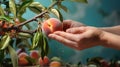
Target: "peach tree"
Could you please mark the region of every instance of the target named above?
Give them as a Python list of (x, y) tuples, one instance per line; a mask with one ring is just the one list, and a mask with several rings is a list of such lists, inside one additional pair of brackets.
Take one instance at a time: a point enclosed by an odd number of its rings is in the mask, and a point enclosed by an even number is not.
[[(45, 19), (46, 20), (52, 17), (51, 15), (55, 15), (55, 17), (59, 19), (62, 23), (63, 19), (62, 14), (61, 15), (60, 9), (64, 10), (66, 12), (68, 11), (67, 7), (62, 4), (63, 1), (67, 1), (65, 0), (51, 0), (51, 2), (50, 6), (44, 6), (39, 2), (37, 2), (33, 0), (0, 0), (0, 64), (2, 64), (2, 61), (5, 57), (8, 54), (11, 58), (12, 63), (13, 67), (17, 67), (18, 65), (18, 57), (15, 50), (19, 47), (19, 48), (21, 47), (28, 48), (30, 50), (34, 49), (38, 49), (39, 50), (42, 57), (43, 57), (48, 54), (49, 48), (48, 42), (47, 40), (47, 36), (43, 33), (42, 26), (42, 22), (43, 24)], [(36, 14), (36, 16), (30, 19), (29, 20), (23, 17), (23, 14), (27, 13), (27, 9), (28, 9), (32, 12)], [(38, 25), (34, 30), (31, 29), (31, 25), (29, 23), (33, 22), (34, 20), (34, 23)], [(66, 0), (68, 1), (81, 2), (85, 3), (88, 1), (86, 0)], [(24, 27), (28, 29), (27, 30), (25, 29), (24, 28)]]

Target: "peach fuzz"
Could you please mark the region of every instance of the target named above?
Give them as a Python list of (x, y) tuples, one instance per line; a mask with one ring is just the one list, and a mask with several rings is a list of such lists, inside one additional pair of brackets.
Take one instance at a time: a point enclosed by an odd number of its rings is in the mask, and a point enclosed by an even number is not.
[(48, 35), (56, 31), (62, 31), (62, 23), (60, 22), (61, 21), (55, 18), (51, 18), (47, 20), (45, 20), (42, 24), (42, 31), (47, 35)]

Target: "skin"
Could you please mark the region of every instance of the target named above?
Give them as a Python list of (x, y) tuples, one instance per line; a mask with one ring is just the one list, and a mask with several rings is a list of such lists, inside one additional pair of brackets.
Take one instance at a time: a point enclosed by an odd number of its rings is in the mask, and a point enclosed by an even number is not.
[(87, 26), (84, 25), (75, 21), (68, 20), (64, 20), (66, 21), (63, 21), (63, 27), (64, 31), (57, 31), (51, 34), (49, 34), (49, 37), (58, 41), (69, 47), (79, 50), (81, 50), (96, 46), (104, 46), (109, 48), (120, 49), (120, 40), (119, 42), (120, 37), (120, 35), (119, 37), (120, 32), (118, 32), (120, 26), (113, 27), (107, 28), (99, 28)]

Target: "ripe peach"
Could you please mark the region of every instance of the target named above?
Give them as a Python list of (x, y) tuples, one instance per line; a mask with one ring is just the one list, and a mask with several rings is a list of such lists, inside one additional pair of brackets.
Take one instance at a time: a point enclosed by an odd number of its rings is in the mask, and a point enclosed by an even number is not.
[(29, 55), (24, 52), (23, 52), (19, 54), (18, 57), (18, 64), (21, 65), (27, 65), (29, 63), (26, 58), (26, 57)]
[(30, 53), (30, 57), (35, 59), (39, 59), (39, 52), (36, 50), (32, 50)]
[(58, 61), (52, 61), (49, 66), (50, 67), (61, 67), (63, 65)]
[(42, 27), (43, 32), (47, 35), (56, 31), (61, 31), (62, 29), (62, 23), (60, 22), (61, 21), (55, 18), (51, 18), (43, 22)]
[(49, 58), (46, 56), (44, 56), (43, 60), (40, 56), (39, 60), (39, 64), (42, 66), (48, 65), (49, 63)]

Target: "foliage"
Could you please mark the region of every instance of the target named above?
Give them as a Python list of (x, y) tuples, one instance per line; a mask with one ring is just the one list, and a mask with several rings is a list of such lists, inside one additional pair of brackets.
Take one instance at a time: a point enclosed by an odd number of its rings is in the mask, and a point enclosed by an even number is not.
[[(13, 67), (17, 67), (18, 63), (18, 58), (16, 53), (15, 48), (20, 48), (22, 47), (30, 49), (28, 50), (39, 49), (41, 53), (42, 58), (43, 57), (48, 54), (49, 48), (47, 37), (43, 34), (41, 28), (41, 24), (43, 21), (44, 20), (50, 18), (50, 14), (52, 13), (58, 18), (62, 21), (63, 19), (61, 12), (60, 13), (59, 9), (63, 9), (66, 13), (67, 12), (68, 8), (61, 3), (66, 0), (51, 0), (51, 5), (47, 7), (43, 6), (44, 5), (38, 2), (33, 1), (35, 0), (0, 0), (0, 61), (1, 63), (3, 59), (1, 58), (5, 58), (6, 55), (9, 54), (11, 58)], [(27, 9), (28, 9), (34, 13), (36, 14), (36, 16), (29, 20), (25, 20), (27, 19), (23, 18), (23, 14), (25, 14)], [(29, 22), (33, 22), (31, 21), (36, 21), (38, 25), (35, 30), (31, 30), (29, 23)], [(78, 2), (82, 2), (87, 3), (87, 0), (70, 0), (73, 1)], [(26, 27), (27, 29), (28, 30), (23, 30), (23, 27)], [(28, 41), (31, 40), (32, 44)], [(3, 6), (4, 5), (6, 6)], [(24, 47), (25, 46), (27, 47)]]

